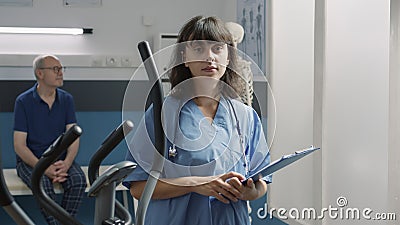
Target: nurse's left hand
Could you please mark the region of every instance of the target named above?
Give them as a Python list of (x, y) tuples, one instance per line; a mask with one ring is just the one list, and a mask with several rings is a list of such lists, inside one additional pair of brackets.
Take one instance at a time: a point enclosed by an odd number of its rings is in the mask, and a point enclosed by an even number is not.
[(234, 178), (226, 181), (241, 193), (241, 195), (240, 199), (243, 200), (254, 200), (262, 196), (266, 193), (267, 187), (266, 182), (260, 179), (255, 183), (252, 179), (248, 179), (246, 185), (243, 185), (241, 181), (238, 179)]

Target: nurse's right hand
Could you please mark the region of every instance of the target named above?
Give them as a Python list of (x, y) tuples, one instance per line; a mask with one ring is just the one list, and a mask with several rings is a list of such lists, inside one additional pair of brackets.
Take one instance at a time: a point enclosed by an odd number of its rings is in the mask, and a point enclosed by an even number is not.
[(228, 172), (228, 173), (216, 176), (202, 177), (196, 177), (199, 184), (192, 187), (192, 191), (205, 196), (212, 196), (222, 202), (227, 204), (231, 201), (237, 202), (242, 196), (241, 192), (232, 185), (225, 181), (236, 177), (240, 180), (245, 179), (243, 175), (235, 172)]

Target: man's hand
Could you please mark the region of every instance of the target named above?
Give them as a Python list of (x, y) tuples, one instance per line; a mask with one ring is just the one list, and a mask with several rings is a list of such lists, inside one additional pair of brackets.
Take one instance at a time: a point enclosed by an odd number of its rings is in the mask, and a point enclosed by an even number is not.
[(67, 172), (69, 168), (69, 167), (64, 161), (60, 160), (49, 166), (49, 167), (45, 172), (46, 175), (51, 179), (53, 183), (60, 183), (64, 182), (67, 178), (68, 174)]

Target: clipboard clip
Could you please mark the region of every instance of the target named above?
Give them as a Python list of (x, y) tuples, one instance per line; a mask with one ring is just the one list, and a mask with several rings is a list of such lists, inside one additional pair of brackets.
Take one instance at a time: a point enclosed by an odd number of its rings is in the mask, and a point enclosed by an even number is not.
[(315, 148), (312, 144), (310, 147), (306, 149), (300, 150), (293, 152), (296, 154), (301, 154), (305, 152), (306, 151), (313, 149), (315, 149)]

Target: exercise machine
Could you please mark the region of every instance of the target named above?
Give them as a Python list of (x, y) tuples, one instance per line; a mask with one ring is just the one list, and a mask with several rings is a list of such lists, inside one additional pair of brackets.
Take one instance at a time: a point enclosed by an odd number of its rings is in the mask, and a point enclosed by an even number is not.
[(6, 183), (4, 179), (3, 169), (1, 157), (1, 151), (0, 154), (0, 204), (3, 208), (18, 225), (34, 225), (33, 221), (30, 218), (21, 208), (10, 193), (6, 185)]
[[(91, 186), (88, 195), (96, 198), (95, 216), (94, 223), (96, 225), (108, 224), (113, 225), (132, 224), (132, 218), (129, 212), (122, 204), (115, 200), (115, 188), (124, 178), (136, 168), (136, 164), (128, 161), (123, 161), (112, 166), (105, 171), (99, 177), (99, 168), (102, 161), (124, 138), (133, 128), (133, 123), (130, 121), (124, 121), (121, 125), (110, 134), (95, 153), (91, 159), (89, 166), (89, 178)], [(70, 215), (60, 206), (55, 202), (45, 193), (41, 184), (40, 180), (48, 166), (55, 162), (64, 151), (82, 134), (82, 130), (79, 126), (75, 125), (65, 133), (59, 136), (43, 155), (35, 167), (32, 174), (32, 192), (40, 206), (51, 215), (64, 224), (73, 225), (83, 225), (79, 221)], [(18, 225), (35, 225), (14, 200), (7, 187), (3, 176), (1, 164), (0, 165), (0, 194), (2, 206)], [(114, 211), (119, 217), (114, 217)]]
[[(3, 168), (1, 162), (1, 156), (0, 158), (0, 201), (1, 205), (14, 221), (19, 225), (34, 225), (34, 223), (26, 213), (22, 209), (14, 199), (10, 193), (6, 184), (3, 173)], [(82, 129), (77, 126), (72, 126), (66, 133), (59, 136), (54, 142), (46, 151), (43, 155), (51, 155), (52, 152), (61, 150), (64, 148), (66, 149), (71, 144), (82, 134)], [(52, 215), (61, 214), (56, 216), (58, 217), (64, 216), (58, 211), (54, 211)]]
[(72, 216), (64, 209), (47, 195), (44, 190), (41, 181), (42, 176), (43, 176), (46, 169), (59, 158), (64, 151), (82, 134), (82, 130), (79, 126), (75, 125), (64, 134), (60, 135), (50, 147), (43, 154), (33, 169), (31, 178), (32, 192), (36, 200), (43, 209), (43, 210), (52, 215), (58, 220), (66, 224), (80, 224), (75, 222)]
[[(116, 200), (115, 193), (116, 186), (128, 175), (136, 168), (136, 164), (130, 161), (123, 161), (114, 165), (105, 171), (99, 177), (99, 170), (101, 163), (124, 138), (133, 128), (133, 123), (128, 120), (122, 123), (118, 128), (114, 130), (102, 144), (100, 147), (91, 158), (88, 170), (88, 176), (91, 187), (88, 193), (90, 197), (96, 197), (96, 207), (94, 221), (94, 225), (99, 225), (104, 224), (108, 225), (115, 224), (132, 224), (133, 222), (131, 215), (121, 203)], [(117, 216), (116, 218), (114, 215), (114, 211)], [(119, 218), (125, 219), (123, 221)]]
[(140, 53), (145, 69), (147, 73), (152, 86), (146, 105), (151, 105), (147, 103), (152, 103), (154, 112), (153, 116), (154, 118), (155, 146), (158, 152), (162, 157), (155, 156), (153, 162), (149, 177), (147, 181), (138, 205), (138, 208), (136, 214), (136, 225), (144, 225), (146, 212), (155, 188), (164, 166), (165, 158), (165, 139), (161, 118), (162, 102), (164, 98), (162, 85), (152, 53), (149, 44), (146, 40), (138, 44), (138, 49)]
[[(136, 164), (129, 161), (123, 161), (112, 166), (105, 171), (99, 177), (99, 168), (102, 161), (124, 138), (126, 134), (132, 130), (134, 124), (130, 121), (125, 121), (107, 137), (97, 152), (93, 156), (89, 165), (89, 175), (92, 185), (89, 190), (88, 195), (96, 198), (94, 222), (94, 225), (110, 224), (114, 225), (131, 224), (132, 219), (129, 212), (123, 207), (117, 207), (119, 212), (117, 214), (125, 216), (127, 218), (117, 218), (114, 216), (115, 204), (120, 205), (115, 199), (115, 190), (117, 185), (129, 174), (136, 168)], [(70, 225), (82, 225), (78, 220), (71, 216), (60, 206), (53, 201), (45, 194), (40, 185), (40, 178), (44, 173), (47, 167), (51, 165), (66, 149), (60, 149), (62, 150), (52, 152), (52, 154), (43, 156), (36, 165), (33, 171), (32, 178), (32, 190), (37, 200), (42, 207), (62, 223)]]

